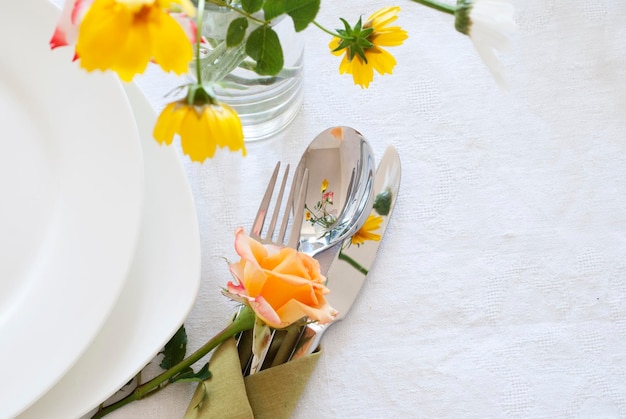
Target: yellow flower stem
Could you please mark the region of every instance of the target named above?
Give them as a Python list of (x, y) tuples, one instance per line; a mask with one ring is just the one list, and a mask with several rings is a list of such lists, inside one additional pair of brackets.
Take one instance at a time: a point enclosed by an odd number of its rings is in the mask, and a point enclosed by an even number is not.
[(455, 14), (456, 8), (455, 6), (434, 0), (411, 0), (413, 1), (436, 10), (453, 15)]
[(270, 22), (257, 18), (241, 9), (231, 5), (221, 0), (209, 0), (209, 2), (217, 6), (227, 8), (238, 13), (242, 15), (248, 19), (256, 22), (262, 25), (266, 25)]
[(321, 30), (326, 33), (334, 37), (337, 37), (343, 39), (352, 39), (349, 37), (343, 36), (339, 34), (327, 29), (314, 20), (312, 23)]
[(198, 84), (202, 84), (200, 55), (201, 49), (200, 47), (201, 43), (202, 33), (203, 19), (205, 0), (199, 0), (198, 5), (197, 11), (196, 32), (196, 55), (195, 59), (196, 75), (196, 79)]
[(369, 270), (365, 268), (360, 264), (352, 258), (344, 253), (340, 250), (338, 257), (339, 260), (342, 260), (348, 263), (357, 270), (365, 275), (367, 275)]
[(91, 418), (101, 418), (110, 413), (134, 401), (140, 400), (154, 394), (170, 382), (169, 380), (195, 363), (225, 341), (240, 332), (252, 329), (256, 318), (254, 311), (247, 306), (244, 307), (233, 321), (225, 328), (188, 357), (174, 366), (147, 382), (139, 386), (130, 394), (126, 397), (96, 412)]

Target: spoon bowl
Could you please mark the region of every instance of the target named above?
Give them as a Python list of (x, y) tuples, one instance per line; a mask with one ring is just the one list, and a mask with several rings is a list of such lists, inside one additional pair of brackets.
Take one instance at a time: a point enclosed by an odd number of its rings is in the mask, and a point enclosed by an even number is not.
[(303, 154), (296, 170), (295, 179), (300, 180), (307, 168), (309, 172), (308, 188), (305, 201), (306, 216), (301, 228), (298, 250), (320, 259), (322, 253), (335, 246), (337, 251), (342, 242), (361, 228), (370, 212), (373, 201), (373, 191), (375, 164), (373, 152), (369, 144), (359, 131), (349, 127), (339, 126), (326, 129), (313, 140)]

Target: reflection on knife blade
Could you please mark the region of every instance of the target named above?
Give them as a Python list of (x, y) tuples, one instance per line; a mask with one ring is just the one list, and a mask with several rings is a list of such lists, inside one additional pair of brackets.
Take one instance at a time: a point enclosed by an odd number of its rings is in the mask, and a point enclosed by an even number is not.
[[(317, 347), (324, 332), (331, 324), (344, 318), (350, 309), (358, 294), (373, 263), (378, 249), (387, 227), (394, 207), (400, 184), (400, 160), (397, 152), (393, 146), (389, 146), (385, 152), (379, 164), (376, 174), (374, 189), (375, 198), (372, 211), (365, 224), (355, 235), (344, 242), (336, 260), (332, 264), (327, 275), (328, 280), (327, 285), (331, 292), (327, 295), (327, 300), (339, 313), (334, 322), (324, 325), (310, 324), (305, 328), (298, 347), (289, 359), (297, 359), (314, 351)], [(282, 360), (276, 360), (272, 365), (277, 365)]]

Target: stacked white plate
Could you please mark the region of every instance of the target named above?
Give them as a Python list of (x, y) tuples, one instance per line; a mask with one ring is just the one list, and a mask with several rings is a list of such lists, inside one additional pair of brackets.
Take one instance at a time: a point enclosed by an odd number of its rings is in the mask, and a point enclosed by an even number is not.
[(156, 114), (135, 84), (122, 85), (113, 74), (85, 73), (73, 60), (71, 47), (50, 51), (48, 43), (60, 11), (47, 0), (14, 1), (0, 0), (0, 35), (4, 40), (0, 62), (0, 277), (0, 374), (0, 418), (79, 418), (114, 393), (154, 357), (184, 321), (196, 297), (200, 276), (200, 255), (197, 222), (191, 194), (176, 151), (170, 147), (161, 147), (151, 138)]

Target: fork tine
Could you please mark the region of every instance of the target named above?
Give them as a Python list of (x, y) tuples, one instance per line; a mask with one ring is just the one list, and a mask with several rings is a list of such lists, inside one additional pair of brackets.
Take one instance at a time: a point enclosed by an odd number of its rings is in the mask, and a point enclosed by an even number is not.
[[(266, 240), (273, 241), (272, 239), (282, 202), (290, 167), (289, 164), (286, 167), (279, 192), (276, 202), (269, 228), (266, 234)], [(278, 244), (282, 244), (283, 240), (280, 234), (276, 241)], [(285, 217), (283, 219), (283, 224), (280, 230), (282, 232), (286, 222)], [(288, 216), (289, 205), (285, 209), (285, 216)]]
[[(280, 244), (284, 244), (286, 245), (284, 240), (290, 217), (292, 210), (292, 205), (295, 192), (298, 184), (296, 181), (296, 176), (293, 177), (291, 186), (288, 198), (287, 199), (282, 221), (278, 236), (277, 237), (277, 242)], [(299, 232), (300, 227), (298, 227)]]
[(265, 219), (267, 212), (278, 174), (280, 166), (280, 162), (277, 162), (273, 173), (261, 202), (254, 221), (251, 230), (251, 237), (255, 238), (260, 239), (260, 234), (264, 224)]
[[(294, 218), (293, 218), (290, 236), (286, 246), (297, 249), (298, 242), (299, 242), (304, 215), (304, 209), (306, 196), (308, 189), (308, 185), (309, 173), (308, 169), (305, 169), (302, 181), (299, 185), (299, 193), (293, 209), (294, 213)], [(292, 187), (292, 193), (296, 188)], [(290, 198), (290, 203), (292, 202)]]

